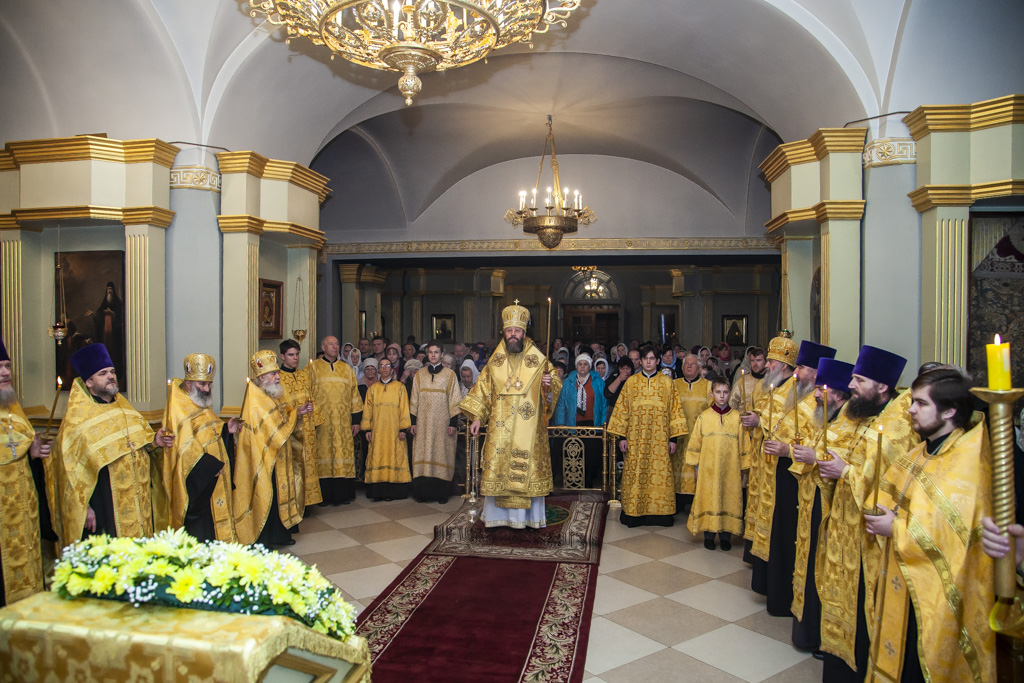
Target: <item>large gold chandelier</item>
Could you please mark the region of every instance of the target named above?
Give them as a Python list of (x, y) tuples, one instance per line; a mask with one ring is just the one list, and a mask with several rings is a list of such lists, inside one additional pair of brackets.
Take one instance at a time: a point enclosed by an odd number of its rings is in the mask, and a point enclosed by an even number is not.
[[(548, 114), (547, 121), (548, 130), (539, 166), (537, 179), (529, 199), (525, 190), (520, 191), (518, 209), (509, 209), (504, 216), (505, 221), (515, 226), (522, 225), (524, 233), (537, 235), (542, 245), (548, 249), (555, 249), (560, 243), (564, 234), (577, 232), (579, 225), (588, 225), (597, 221), (596, 215), (589, 207), (584, 205), (582, 195), (579, 189), (573, 190), (570, 198), (570, 188), (561, 188), (552, 124), (552, 116)], [(550, 164), (554, 183), (547, 187), (543, 203), (539, 205), (538, 198), (538, 190), (544, 167), (544, 162), (549, 146), (551, 151)]]
[(417, 74), (465, 66), (486, 57), (490, 51), (518, 42), (529, 42), (534, 33), (546, 33), (551, 25), (567, 26), (565, 19), (580, 6), (582, 0), (389, 0), (249, 0), (251, 15), (264, 14), (273, 25), (286, 25), (289, 39), (298, 36), (307, 38), (316, 45), (327, 45), (334, 54), (366, 67), (402, 72), (398, 84), (408, 106), (423, 86)]

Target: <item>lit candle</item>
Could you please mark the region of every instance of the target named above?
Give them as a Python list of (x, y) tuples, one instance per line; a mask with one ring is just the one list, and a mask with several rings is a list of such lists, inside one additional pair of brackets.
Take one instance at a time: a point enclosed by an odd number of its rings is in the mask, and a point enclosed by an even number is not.
[[(768, 417), (768, 429), (767, 431), (769, 438), (772, 434), (773, 409), (774, 405), (774, 384), (770, 384), (769, 410)], [(766, 463), (771, 463), (771, 456), (766, 452), (765, 455), (765, 459)]]
[(535, 186), (532, 190), (531, 209), (535, 210), (537, 207), (537, 202), (536, 197), (537, 193), (537, 189)]
[(563, 202), (562, 200), (563, 209), (568, 210), (570, 207), (570, 205), (568, 193), (569, 191), (567, 187), (563, 196)]
[(574, 193), (574, 208), (578, 210), (580, 208), (579, 203), (579, 190), (575, 190)]
[(1010, 390), (1012, 386), (1010, 367), (1010, 352), (1009, 343), (1001, 343), (1000, 335), (996, 333), (993, 344), (986, 344), (988, 377), (988, 389), (1002, 391)]
[(169, 409), (171, 400), (172, 386), (172, 379), (167, 379), (167, 394), (163, 419), (163, 424), (165, 431), (169, 431)]
[(523, 211), (525, 207), (525, 202), (526, 192), (522, 190), (519, 194), (519, 211)]
[(822, 460), (830, 460), (831, 458), (828, 453), (828, 437), (827, 433), (829, 425), (829, 416), (828, 388), (827, 384), (823, 384), (822, 387), (823, 411), (823, 430), (822, 435), (824, 456), (823, 454)]
[(552, 188), (548, 186), (547, 190), (547, 194), (545, 204), (545, 208), (552, 209), (553, 205), (551, 197)]
[(61, 391), (62, 384), (62, 380), (60, 376), (57, 376), (57, 388), (44, 434), (44, 438), (48, 438), (51, 430), (55, 411)]
[(874, 479), (873, 500), (873, 514), (877, 515), (881, 514), (878, 505), (878, 498), (880, 486), (880, 476), (882, 461), (882, 438), (883, 426), (879, 424), (878, 431)]
[(739, 386), (740, 390), (740, 412), (742, 413), (746, 411), (745, 394), (745, 369), (741, 367), (741, 378)]
[(797, 382), (794, 376), (793, 381), (792, 390), (794, 418), (794, 436), (798, 439), (800, 438), (799, 419), (799, 402), (797, 390)]

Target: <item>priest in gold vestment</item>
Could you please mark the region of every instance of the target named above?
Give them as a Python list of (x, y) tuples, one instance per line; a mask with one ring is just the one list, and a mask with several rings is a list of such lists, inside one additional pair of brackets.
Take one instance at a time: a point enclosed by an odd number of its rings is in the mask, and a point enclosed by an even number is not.
[(71, 363), (79, 378), (74, 381), (69, 395), (67, 408), (55, 441), (50, 471), (47, 482), (47, 494), (61, 546), (80, 540), (85, 535), (106, 533), (111, 536), (135, 537), (151, 535), (154, 531), (154, 519), (166, 519), (166, 510), (154, 509), (164, 499), (159, 454), (153, 446), (162, 448), (172, 445), (174, 439), (161, 429), (154, 434), (145, 418), (120, 394), (112, 361), (104, 345), (98, 343), (85, 346), (73, 354)]
[(483, 521), (487, 527), (540, 528), (546, 526), (545, 498), (553, 488), (551, 461), (546, 426), (553, 413), (561, 390), (561, 382), (554, 367), (525, 335), (530, 318), (529, 310), (516, 303), (502, 310), (503, 336), (472, 388), (458, 406), (470, 419), (469, 433), (477, 436), (483, 421), (487, 420), (487, 434), (482, 454), (481, 492), (484, 496)]
[(454, 371), (442, 365), (442, 351), (439, 341), (430, 341), (427, 346), (427, 365), (415, 373), (409, 399), (409, 411), (412, 424), (411, 431), (414, 436), (412, 465), (413, 471), (412, 493), (415, 500), (444, 503), (448, 501), (455, 472), (456, 434), (460, 412), (459, 405), (462, 397), (459, 378)]
[(294, 543), (289, 530), (301, 521), (304, 510), (303, 502), (298, 499), (295, 471), (303, 465), (292, 453), (290, 438), (299, 417), (309, 412), (307, 405), (294, 409), (286, 399), (279, 377), (280, 373), (276, 355), (272, 350), (262, 350), (253, 355), (250, 362), (256, 380), (247, 386), (241, 412), (243, 426), (237, 439), (232, 503), (238, 540), (245, 544), (259, 542), (265, 545), (290, 545)]
[(868, 624), (872, 623), (867, 682), (892, 683), (900, 681), (965, 682), (983, 683), (995, 680), (995, 637), (987, 619), (994, 600), (992, 560), (986, 556), (980, 542), (982, 519), (991, 513), (991, 457), (985, 420), (972, 418), (973, 400), (968, 383), (957, 370), (939, 369), (921, 374), (911, 386), (913, 400), (909, 411), (915, 431), (925, 440), (889, 465), (882, 480), (878, 500), (879, 515), (865, 513), (865, 525), (883, 547), (877, 583), (868, 584)]
[[(224, 422), (212, 411), (212, 388), (216, 367), (213, 357), (196, 352), (184, 359), (184, 380), (173, 379), (170, 387), (166, 429), (174, 436), (173, 446), (163, 449), (163, 482), (169, 505), (169, 525), (173, 528), (184, 527), (189, 534), (200, 540), (218, 540), (233, 542), (237, 540), (231, 506), (231, 477), (229, 456), (223, 440)], [(242, 425), (239, 419), (233, 418), (226, 424), (229, 434), (236, 434)]]
[(298, 500), (305, 506), (321, 503), (323, 499), (320, 484), (316, 447), (316, 428), (324, 423), (324, 416), (313, 400), (313, 389), (309, 368), (299, 370), (298, 365), (301, 347), (294, 339), (287, 339), (280, 344), (281, 364), (280, 380), (287, 399), (293, 409), (297, 410), (305, 405), (309, 411), (301, 417), (292, 433), (291, 444), (293, 455), (301, 464), (294, 472)]
[(47, 458), (51, 447), (36, 434), (18, 401), (14, 387), (11, 361), (4, 344), (0, 340), (0, 424), (4, 428), (0, 438), (0, 537), (0, 607), (44, 590), (37, 492), (27, 457)]
[[(832, 489), (820, 487), (822, 481), (817, 470), (818, 459), (827, 457), (824, 452), (830, 441), (835, 440), (832, 424), (850, 396), (848, 387), (852, 377), (853, 365), (830, 358), (821, 358), (818, 363), (815, 379), (813, 428), (805, 437), (802, 444), (791, 445), (793, 464), (790, 469), (798, 482), (798, 511), (796, 533), (795, 560), (792, 583), (793, 597), (791, 611), (796, 620), (792, 631), (793, 645), (802, 650), (820, 650), (821, 634), (821, 605), (815, 581), (815, 571), (819, 533), (823, 509), (827, 510)], [(830, 434), (823, 431), (827, 423)]]
[(641, 372), (630, 376), (623, 386), (607, 426), (608, 433), (619, 437), (619, 449), (624, 455), (624, 465), (622, 477), (622, 507), (619, 521), (630, 528), (643, 525), (673, 526), (676, 509), (676, 490), (671, 457), (677, 446), (675, 439), (687, 433), (686, 420), (678, 394), (669, 378), (657, 371), (657, 356), (653, 347), (645, 346), (640, 350)]
[(352, 367), (339, 357), (339, 344), (337, 338), (328, 335), (322, 342), (323, 358), (314, 360), (305, 368), (313, 387), (313, 402), (321, 413), (324, 421), (316, 429), (316, 442), (317, 464), (323, 505), (349, 504), (355, 497), (356, 471), (354, 453), (354, 437), (358, 434), (363, 406), (357, 383), (357, 377)]
[(690, 507), (694, 496), (696, 483), (693, 466), (686, 462), (686, 453), (689, 436), (692, 432), (698, 416), (711, 406), (711, 385), (708, 379), (702, 377), (699, 357), (689, 353), (682, 361), (682, 375), (672, 381), (679, 396), (680, 404), (686, 419), (686, 433), (678, 438), (676, 451), (671, 456), (675, 489), (677, 496), (677, 507), (685, 511)]
[[(919, 437), (911, 428), (909, 415), (910, 391), (897, 395), (895, 387), (906, 364), (905, 358), (880, 348), (863, 345), (854, 368), (850, 385), (851, 397), (830, 429), (829, 460), (819, 460), (817, 468), (824, 485), (833, 487), (830, 501), (823, 509), (815, 571), (816, 585), (822, 605), (821, 628), (821, 649), (824, 653), (823, 676), (828, 681), (859, 683), (866, 677), (869, 637), (865, 604), (873, 598), (865, 591), (874, 579), (880, 556), (879, 543), (866, 531), (862, 511), (869, 503), (880, 449), (883, 469), (918, 443)], [(883, 427), (883, 438), (879, 438), (878, 426)]]

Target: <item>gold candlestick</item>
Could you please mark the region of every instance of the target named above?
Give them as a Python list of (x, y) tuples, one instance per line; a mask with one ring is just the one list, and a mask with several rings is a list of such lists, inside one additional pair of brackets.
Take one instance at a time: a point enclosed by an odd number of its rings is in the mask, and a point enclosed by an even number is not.
[[(994, 390), (977, 387), (970, 390), (989, 404), (989, 424), (992, 461), (992, 516), (995, 523), (1001, 530), (1014, 523), (1015, 502), (1013, 454), (1014, 434), (1012, 412), (1014, 403), (1024, 395), (1024, 389)], [(1015, 558), (1011, 541), (1011, 551), (1002, 558), (995, 560), (994, 575), (995, 595), (1002, 601), (1013, 601), (1016, 590)]]
[(551, 319), (552, 299), (548, 296), (547, 327), (546, 334), (545, 355), (549, 358), (551, 358), (550, 342), (551, 338)]
[(740, 389), (740, 413), (746, 412), (745, 393), (745, 369), (741, 368)]
[(876, 516), (882, 514), (878, 507), (878, 498), (880, 486), (882, 454), (882, 440), (883, 426), (879, 424), (876, 452), (876, 459), (874, 477), (873, 495), (872, 510), (869, 514)]
[(44, 433), (44, 438), (48, 439), (50, 434), (54, 417), (55, 411), (61, 391), (62, 385), (62, 380), (59, 375), (57, 378), (57, 389), (54, 397), (45, 432)]
[(795, 444), (799, 445), (802, 441), (802, 435), (800, 434), (799, 417), (799, 398), (797, 388), (798, 383), (795, 375), (793, 378), (792, 392), (793, 400), (794, 424), (794, 434), (793, 439)]
[(822, 385), (823, 403), (823, 430), (822, 434), (823, 444), (823, 456), (819, 459), (822, 461), (832, 460), (832, 456), (828, 452), (828, 437), (827, 433), (829, 426), (829, 406), (828, 385)]
[(167, 379), (167, 390), (165, 408), (163, 419), (163, 427), (166, 433), (169, 431), (169, 408), (171, 400), (172, 388), (172, 379)]
[[(774, 384), (770, 384), (769, 408), (768, 417), (768, 423), (767, 436), (771, 438), (772, 432), (773, 411), (774, 403)], [(765, 456), (765, 462), (770, 464), (771, 460), (771, 457), (766, 451)]]

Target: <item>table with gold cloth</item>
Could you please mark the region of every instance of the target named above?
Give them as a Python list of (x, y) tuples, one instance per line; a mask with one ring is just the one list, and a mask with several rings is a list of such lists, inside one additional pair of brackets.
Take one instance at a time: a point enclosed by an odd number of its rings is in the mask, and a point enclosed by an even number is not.
[(0, 681), (148, 681), (239, 682), (274, 681), (280, 667), (323, 676), (314, 680), (349, 683), (370, 681), (369, 655), (366, 640), (354, 635), (343, 643), (319, 633), (287, 617), (255, 616), (147, 605), (137, 608), (126, 602), (92, 599), (66, 600), (45, 591), (0, 609)]

